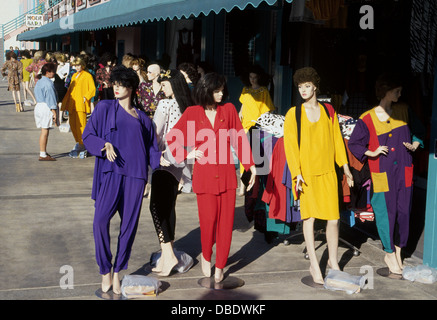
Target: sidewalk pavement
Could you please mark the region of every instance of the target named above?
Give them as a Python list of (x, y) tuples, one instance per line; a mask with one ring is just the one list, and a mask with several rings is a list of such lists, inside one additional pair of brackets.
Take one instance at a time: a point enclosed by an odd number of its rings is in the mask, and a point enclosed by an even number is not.
[[(57, 158), (57, 162), (39, 162), (38, 142), (40, 130), (35, 127), (32, 106), (21, 113), (15, 112), (11, 93), (7, 91), (6, 82), (2, 81), (0, 85), (0, 192), (2, 221), (0, 235), (0, 300), (101, 300), (95, 294), (100, 284), (100, 277), (94, 256), (94, 243), (92, 231), (94, 208), (90, 197), (93, 177), (94, 158), (78, 159), (69, 158), (68, 153), (75, 143), (71, 133), (62, 133), (56, 128), (49, 133), (48, 152)], [(288, 246), (283, 244), (285, 236), (268, 244), (261, 233), (255, 230), (244, 214), (244, 199), (237, 196), (232, 246), (225, 273), (244, 281), (244, 286), (230, 290), (211, 290), (200, 286), (197, 281), (203, 277), (199, 262), (201, 252), (196, 197), (192, 194), (179, 194), (177, 202), (177, 225), (175, 247), (191, 255), (196, 262), (188, 272), (160, 278), (163, 288), (158, 296), (145, 298), (154, 301), (165, 301), (176, 306), (183, 300), (376, 300), (437, 300), (437, 283), (425, 284), (403, 280), (388, 279), (377, 274), (377, 270), (385, 266), (383, 262), (384, 254), (378, 239), (372, 239), (349, 227), (342, 225), (339, 236), (345, 237), (361, 251), (357, 257), (350, 248), (340, 243), (339, 254), (341, 269), (353, 275), (366, 275), (370, 281), (369, 287), (356, 294), (312, 288), (302, 283), (302, 278), (308, 276), (309, 261), (304, 258), (305, 245), (302, 236), (295, 237)], [(160, 249), (149, 210), (149, 200), (144, 198), (143, 208), (128, 270), (122, 274), (138, 273), (148, 275), (150, 255)], [(322, 272), (326, 268), (327, 250), (323, 235), (317, 239), (317, 254), (321, 258)], [(116, 214), (111, 223), (113, 251), (116, 247), (119, 219)], [(418, 265), (423, 261), (412, 256), (405, 264)]]

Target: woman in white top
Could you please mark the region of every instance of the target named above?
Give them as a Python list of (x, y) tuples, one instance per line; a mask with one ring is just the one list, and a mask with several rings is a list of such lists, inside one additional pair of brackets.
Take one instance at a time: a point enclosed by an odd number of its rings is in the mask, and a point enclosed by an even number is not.
[(156, 127), (157, 142), (162, 154), (160, 162), (161, 166), (153, 172), (152, 176), (150, 209), (162, 251), (161, 256), (156, 267), (152, 270), (162, 276), (168, 276), (174, 267), (178, 264), (178, 260), (174, 254), (173, 247), (176, 217), (175, 210), (179, 181), (185, 176), (190, 178), (191, 172), (186, 162), (178, 164), (172, 156), (165, 139), (166, 134), (170, 131), (180, 118), (187, 107), (192, 105), (191, 93), (183, 75), (179, 70), (170, 70), (161, 75), (159, 80), (166, 98), (159, 101), (153, 120)]

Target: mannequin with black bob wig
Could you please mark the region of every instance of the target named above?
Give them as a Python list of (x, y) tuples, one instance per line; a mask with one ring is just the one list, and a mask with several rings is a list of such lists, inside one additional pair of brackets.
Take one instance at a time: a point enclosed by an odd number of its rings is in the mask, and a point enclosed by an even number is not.
[(145, 111), (139, 102), (138, 104), (137, 91), (140, 82), (139, 78), (137, 74), (133, 69), (121, 65), (116, 67), (112, 71), (110, 76), (110, 80), (112, 84), (116, 83), (127, 88), (132, 89), (131, 98), (131, 103), (134, 107), (143, 111)]
[(213, 97), (214, 91), (223, 88), (223, 95), (221, 104), (224, 104), (224, 101), (228, 98), (229, 94), (227, 86), (225, 76), (215, 73), (208, 73), (199, 80), (196, 86), (193, 91), (193, 99), (195, 103), (204, 107), (216, 105)]

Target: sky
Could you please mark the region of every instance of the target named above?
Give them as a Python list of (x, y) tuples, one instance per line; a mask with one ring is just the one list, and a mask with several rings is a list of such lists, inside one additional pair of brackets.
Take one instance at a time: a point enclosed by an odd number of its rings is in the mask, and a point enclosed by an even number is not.
[[(19, 1), (17, 0), (0, 0), (0, 24), (4, 24), (12, 20), (17, 17), (18, 17), (19, 13)], [(12, 45), (13, 46), (19, 46), (20, 43), (14, 39), (10, 39), (6, 41), (5, 42), (5, 48), (7, 48)]]
[(0, 9), (1, 7), (0, 14), (0, 24), (4, 24), (17, 17), (19, 12), (19, 1), (15, 0), (0, 0)]

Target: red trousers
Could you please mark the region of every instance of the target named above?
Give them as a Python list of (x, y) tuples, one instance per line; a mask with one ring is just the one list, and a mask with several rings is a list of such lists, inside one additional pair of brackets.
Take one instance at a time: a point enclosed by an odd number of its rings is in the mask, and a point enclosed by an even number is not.
[(236, 193), (236, 189), (230, 189), (218, 195), (202, 193), (203, 194), (198, 193), (197, 196), (198, 209), (201, 237), (202, 254), (206, 261), (211, 261), (212, 249), (215, 242), (216, 246), (216, 260), (215, 264), (216, 268), (222, 269), (226, 266), (231, 244), (234, 219)]

